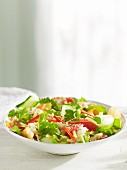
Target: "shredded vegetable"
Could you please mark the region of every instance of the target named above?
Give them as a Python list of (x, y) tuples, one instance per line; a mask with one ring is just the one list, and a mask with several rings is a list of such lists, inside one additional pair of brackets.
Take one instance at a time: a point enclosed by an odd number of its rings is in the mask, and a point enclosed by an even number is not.
[(89, 102), (84, 98), (82, 97), (79, 99), (72, 97), (60, 97), (48, 98), (50, 97), (44, 98), (39, 98), (35, 100), (31, 95), (25, 101), (19, 104), (12, 110), (8, 114), (8, 118), (5, 123), (8, 128), (13, 132), (24, 137), (28, 138), (32, 140), (43, 142), (62, 144), (79, 143), (84, 143), (103, 139), (115, 134), (122, 128), (121, 113), (117, 109), (112, 107), (108, 110), (106, 107), (99, 105), (95, 103)]

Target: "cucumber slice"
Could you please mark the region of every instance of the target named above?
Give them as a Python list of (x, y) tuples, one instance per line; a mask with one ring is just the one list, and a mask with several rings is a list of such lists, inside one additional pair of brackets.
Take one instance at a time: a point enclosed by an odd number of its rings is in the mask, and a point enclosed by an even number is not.
[(87, 117), (85, 119), (97, 125), (98, 125), (96, 121), (91, 118)]
[(32, 96), (29, 96), (26, 100), (16, 106), (16, 108), (21, 109), (27, 108), (26, 109), (34, 107), (38, 104), (39, 101), (35, 100)]

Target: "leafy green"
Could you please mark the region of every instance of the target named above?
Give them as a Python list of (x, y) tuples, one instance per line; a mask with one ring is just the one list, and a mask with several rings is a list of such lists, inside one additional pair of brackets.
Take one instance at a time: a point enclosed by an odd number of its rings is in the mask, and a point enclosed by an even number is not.
[(86, 134), (85, 134), (84, 138), (85, 142), (89, 142), (90, 138), (90, 135)]
[(44, 137), (48, 134), (52, 136), (53, 135), (57, 134), (59, 130), (58, 131), (58, 127), (57, 123), (51, 122), (41, 122), (41, 123), (39, 127), (38, 131), (40, 135), (40, 138)]
[(72, 119), (76, 117), (75, 114), (76, 113), (72, 110), (69, 109), (64, 111), (67, 113), (64, 115), (64, 119), (67, 120), (68, 120)]
[(81, 109), (80, 105), (74, 102), (70, 103), (72, 104), (67, 104), (63, 106), (68, 109), (65, 109), (65, 113), (66, 112), (64, 116), (64, 119), (67, 121), (71, 119), (78, 118), (82, 117), (81, 116), (81, 111), (80, 107)]
[(106, 129), (102, 127), (100, 127), (96, 129), (96, 133), (102, 132), (103, 133), (108, 134), (106, 135), (110, 136), (114, 134), (115, 134), (115, 132), (112, 128)]
[[(71, 104), (69, 104), (70, 106), (73, 106), (73, 107), (75, 110), (77, 110), (81, 108), (79, 104), (75, 102), (72, 102)], [(68, 104), (67, 104), (68, 105)]]
[(110, 136), (114, 134), (115, 134), (113, 130), (111, 129), (107, 129), (109, 130), (106, 130), (107, 135)]
[(99, 112), (103, 112), (105, 115), (107, 112), (107, 111), (106, 107), (98, 105), (92, 105), (94, 106), (89, 106), (89, 107), (85, 109), (88, 111), (93, 109), (97, 109)]
[(80, 116), (81, 118), (85, 118), (88, 117), (84, 114), (81, 114)]
[(52, 100), (48, 97), (46, 98), (39, 99), (41, 100), (39, 101), (41, 104), (50, 103), (51, 101)]
[(57, 101), (56, 101), (52, 99), (51, 98), (52, 107), (54, 110), (59, 111), (61, 110), (62, 106), (57, 104)]
[(113, 125), (116, 129), (120, 129), (121, 127), (121, 120), (119, 119), (114, 119)]
[(21, 135), (21, 131), (18, 126), (14, 125), (10, 130), (20, 135)]
[(8, 115), (10, 117), (12, 117), (16, 116), (16, 117), (20, 114), (18, 112), (13, 109), (13, 110), (10, 111)]
[(27, 109), (23, 109), (19, 111), (19, 116), (18, 114), (19, 121), (23, 122), (24, 123), (25, 123), (30, 120), (32, 116), (28, 113), (29, 112), (25, 110)]
[(79, 100), (79, 102), (87, 102), (87, 100), (83, 97), (82, 96)]
[(40, 140), (41, 141), (48, 143), (58, 143), (59, 141), (59, 140), (56, 135), (51, 136), (49, 135), (44, 136), (46, 137), (41, 137)]
[(39, 119), (38, 121), (39, 125), (40, 126), (42, 122), (46, 122), (48, 114), (47, 112), (42, 112), (44, 113), (40, 114)]
[(13, 117), (16, 116), (19, 120), (20, 121), (23, 123), (25, 123), (29, 120), (30, 120), (32, 116), (30, 115), (26, 109), (20, 109), (18, 110), (11, 110), (8, 115), (9, 117)]
[(41, 104), (50, 103), (52, 104), (52, 109), (57, 110), (55, 111), (60, 111), (61, 110), (61, 106), (59, 105), (57, 105), (57, 101), (54, 100), (49, 98), (50, 97), (45, 98), (40, 99), (40, 101), (39, 101)]
[(49, 109), (51, 110), (46, 110), (47, 113), (52, 115), (61, 116), (61, 112), (60, 111), (56, 111), (53, 109)]
[(77, 98), (73, 97), (70, 98), (74, 99), (75, 102), (78, 102), (79, 100)]
[(57, 111), (53, 113), (57, 116), (61, 116), (61, 112), (59, 111)]
[(79, 119), (81, 115), (78, 111), (74, 111), (70, 109), (65, 110), (66, 114), (65, 112), (64, 119), (67, 121), (73, 119), (73, 120), (76, 119), (77, 121), (78, 117)]
[(59, 131), (57, 123), (52, 122), (48, 122), (46, 121), (47, 119), (47, 115), (48, 117), (47, 112), (43, 112), (40, 116), (38, 122), (38, 131), (40, 135), (40, 138), (42, 138), (46, 136), (48, 134), (52, 136), (58, 133)]
[(94, 116), (94, 120), (98, 123), (96, 124), (101, 124), (101, 118), (96, 116), (95, 118)]

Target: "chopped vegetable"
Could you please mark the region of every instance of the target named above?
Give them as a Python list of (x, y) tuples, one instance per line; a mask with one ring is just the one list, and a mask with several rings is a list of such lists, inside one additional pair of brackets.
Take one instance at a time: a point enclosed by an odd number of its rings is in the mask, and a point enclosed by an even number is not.
[(97, 125), (92, 122), (89, 121), (84, 119), (85, 120), (79, 121), (74, 121), (69, 123), (72, 124), (82, 124), (86, 127), (91, 131), (95, 131), (98, 127)]
[(94, 109), (98, 110), (99, 112), (103, 112), (103, 114), (106, 114), (107, 113), (107, 109), (103, 106), (97, 105), (92, 105), (94, 106), (89, 106), (89, 107), (85, 109), (88, 111)]
[(13, 132), (26, 138), (37, 141), (50, 143), (61, 144), (80, 143), (84, 143), (102, 139), (115, 134), (122, 128), (122, 124), (121, 113), (117, 109), (112, 107), (108, 110), (106, 107), (99, 105), (95, 103), (89, 103), (85, 98), (81, 97), (80, 99), (72, 97), (60, 97), (48, 98), (50, 97), (39, 99), (41, 98), (35, 99), (30, 95), (25, 101), (18, 105), (12, 110), (8, 114), (8, 118), (5, 123), (8, 128)]
[(15, 125), (11, 128), (12, 131), (20, 135), (21, 135), (21, 129), (19, 129), (19, 127)]
[(38, 114), (37, 116), (31, 119), (27, 122), (26, 121), (27, 126), (29, 123), (38, 122), (39, 116)]
[(121, 129), (121, 123), (120, 119), (114, 119), (114, 121), (113, 126), (118, 129)]

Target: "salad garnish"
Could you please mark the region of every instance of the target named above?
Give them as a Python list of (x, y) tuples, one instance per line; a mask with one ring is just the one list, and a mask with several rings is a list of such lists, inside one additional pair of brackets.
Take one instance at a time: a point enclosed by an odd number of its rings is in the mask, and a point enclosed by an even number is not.
[(93, 102), (88, 102), (85, 98), (81, 97), (80, 99), (72, 97), (67, 97), (41, 98), (35, 99), (30, 95), (25, 101), (17, 105), (15, 109), (11, 110), (8, 114), (7, 120), (5, 122), (6, 126), (13, 132), (19, 135), (32, 140), (43, 142), (61, 144), (84, 143), (103, 139), (113, 135), (117, 133), (121, 130), (122, 126), (122, 121), (121, 114), (117, 108), (112, 107), (108, 110), (106, 107), (97, 104)]

